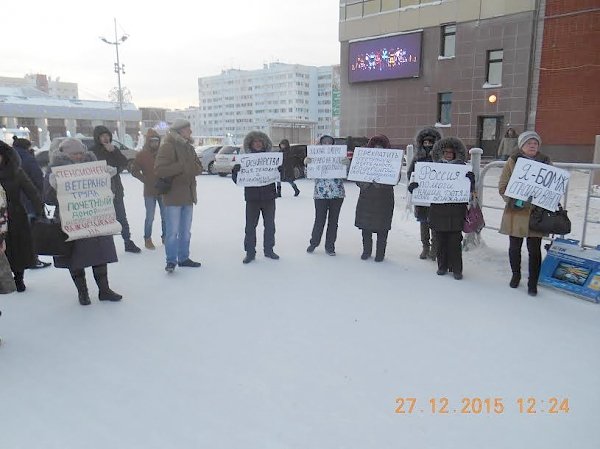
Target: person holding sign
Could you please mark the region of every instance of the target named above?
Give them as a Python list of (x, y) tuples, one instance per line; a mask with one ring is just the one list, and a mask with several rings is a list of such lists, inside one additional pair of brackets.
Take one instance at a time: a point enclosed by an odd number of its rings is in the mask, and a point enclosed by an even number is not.
[[(417, 162), (432, 162), (431, 151), (435, 143), (442, 138), (440, 133), (435, 127), (426, 127), (419, 131), (415, 138), (416, 150), (414, 157), (407, 171), (407, 176), (410, 181)], [(435, 261), (437, 250), (434, 231), (430, 229), (428, 221), (429, 206), (415, 206), (414, 211), (415, 217), (420, 225), (420, 230), (422, 246), (422, 251), (418, 258), (423, 260), (429, 258)]]
[[(273, 251), (275, 244), (275, 200), (277, 196), (276, 186), (275, 182), (266, 185), (254, 187), (245, 187), (244, 192), (246, 204), (246, 221), (245, 230), (244, 249), (247, 253), (242, 263), (247, 264), (255, 260), (256, 252), (256, 230), (261, 212), (262, 214), (264, 227), (263, 242), (264, 253), (265, 257), (275, 260), (279, 260), (279, 256)], [(272, 151), (272, 143), (269, 137), (264, 133), (257, 131), (252, 131), (245, 136), (243, 144), (243, 152), (248, 153), (262, 153)], [(237, 183), (238, 174), (241, 169), (241, 165), (237, 164), (233, 167), (232, 174), (233, 183)]]
[[(320, 178), (316, 178), (314, 189), (315, 218), (309, 244), (307, 248), (307, 253), (312, 253), (320, 244), (326, 221), (327, 223), (327, 229), (325, 243), (325, 250), (328, 255), (335, 256), (335, 244), (337, 237), (338, 221), (342, 205), (345, 195), (344, 183), (342, 178), (334, 178), (328, 179)], [(334, 145), (334, 138), (325, 134), (319, 141), (319, 145)], [(351, 163), (347, 157), (343, 157), (343, 164), (347, 166)], [(311, 161), (310, 157), (306, 157), (304, 162), (307, 166)]]
[(512, 275), (509, 286), (516, 289), (519, 285), (521, 278), (521, 250), (524, 238), (526, 239), (529, 259), (528, 295), (537, 296), (537, 287), (541, 264), (541, 242), (544, 235), (529, 229), (530, 215), (533, 207), (531, 203), (523, 200), (516, 200), (505, 195), (506, 190), (518, 159), (524, 158), (551, 165), (550, 158), (540, 152), (541, 138), (535, 131), (525, 131), (518, 136), (518, 151), (509, 157), (504, 167), (499, 180), (498, 189), (506, 202), (499, 232), (509, 236), (509, 259)]
[(281, 197), (281, 183), (286, 182), (290, 184), (294, 190), (294, 196), (296, 197), (301, 193), (295, 182), (294, 163), (294, 159), (292, 155), (289, 140), (283, 139), (279, 144), (279, 149), (283, 155), (283, 163), (281, 173), (281, 182), (276, 184), (277, 197)]
[[(363, 250), (361, 259), (366, 260), (370, 258), (372, 254), (373, 240), (373, 233), (377, 233), (377, 239), (375, 261), (380, 262), (384, 260), (387, 242), (388, 233), (391, 228), (391, 224), (394, 210), (394, 185), (381, 184), (374, 182), (357, 182), (360, 192), (356, 208), (355, 221), (355, 226), (362, 230)], [(371, 138), (366, 146), (369, 148), (391, 148), (389, 140), (386, 135), (376, 135)]]
[[(437, 252), (436, 256), (438, 266), (437, 275), (444, 275), (451, 270), (455, 279), (459, 280), (463, 278), (462, 247), (462, 232), (467, 211), (467, 202), (461, 203), (432, 203), (429, 209), (428, 220), (430, 227), (434, 230), (437, 243)], [(466, 147), (460, 139), (453, 137), (447, 137), (437, 141), (432, 150), (432, 159), (434, 163), (465, 164), (466, 158)], [(470, 191), (474, 191), (474, 174), (469, 171), (464, 176), (470, 180)], [(419, 186), (419, 182), (411, 182), (407, 188), (411, 193)]]
[[(54, 256), (54, 264), (56, 268), (68, 268), (78, 292), (78, 298), (81, 305), (87, 305), (91, 304), (86, 281), (85, 268), (92, 266), (93, 275), (99, 289), (99, 300), (120, 301), (123, 296), (110, 289), (108, 279), (107, 264), (117, 262), (118, 260), (112, 235), (109, 236), (97, 236), (73, 240), (70, 254), (63, 256)], [(78, 138), (67, 138), (60, 143), (58, 151), (51, 156), (49, 167), (57, 167), (95, 161), (98, 159)], [(56, 188), (56, 178), (49, 173), (45, 178), (44, 195), (45, 203), (56, 206), (55, 215), (62, 219)], [(107, 165), (107, 169), (111, 171), (112, 176), (116, 175), (116, 169)]]
[(13, 148), (0, 140), (0, 183), (6, 194), (6, 200), (9, 219), (5, 242), (5, 253), (10, 265), (18, 292), (24, 292), (26, 288), (24, 281), (24, 274), (25, 270), (35, 265), (36, 259), (32, 245), (32, 240), (28, 216), (21, 200), (22, 193), (31, 201), (34, 212), (38, 217), (43, 214), (42, 205), (36, 188), (19, 164), (18, 155)]

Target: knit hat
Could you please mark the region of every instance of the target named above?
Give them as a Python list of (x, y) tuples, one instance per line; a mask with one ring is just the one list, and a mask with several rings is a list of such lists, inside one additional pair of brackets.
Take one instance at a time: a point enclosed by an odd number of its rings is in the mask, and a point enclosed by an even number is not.
[(170, 127), (171, 130), (175, 131), (179, 131), (187, 127), (191, 128), (191, 124), (188, 120), (182, 119), (176, 119)]
[(541, 138), (535, 131), (525, 131), (519, 135), (518, 138), (518, 148), (521, 149), (525, 144), (528, 140), (533, 139), (537, 140), (539, 145), (542, 143)]
[(87, 147), (83, 144), (81, 140), (76, 138), (67, 138), (61, 142), (58, 149), (60, 153), (61, 152), (68, 155), (87, 152)]
[(13, 147), (21, 147), (19, 148), (29, 149), (31, 146), (31, 141), (27, 139), (23, 138), (20, 138), (16, 136), (13, 136)]

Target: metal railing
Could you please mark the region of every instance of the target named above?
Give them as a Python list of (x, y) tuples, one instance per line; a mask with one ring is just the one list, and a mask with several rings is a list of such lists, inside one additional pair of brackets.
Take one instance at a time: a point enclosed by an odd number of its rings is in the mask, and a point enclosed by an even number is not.
[[(586, 239), (589, 224), (600, 224), (600, 220), (590, 219), (590, 203), (592, 198), (596, 198), (600, 199), (600, 194), (593, 194), (593, 186), (594, 172), (600, 169), (600, 164), (574, 163), (563, 163), (557, 162), (552, 165), (570, 171), (578, 170), (587, 172), (589, 177), (582, 226), (581, 238), (579, 244), (582, 247), (595, 248), (596, 245), (587, 244)], [(495, 188), (497, 193), (498, 184), (485, 184), (485, 178), (489, 171), (495, 168), (501, 168), (507, 163), (504, 161), (495, 161), (487, 163), (482, 167), (481, 157), (483, 150), (479, 148), (470, 149), (471, 161), (476, 180), (476, 186), (480, 205), (483, 209), (486, 208), (504, 211), (504, 207), (491, 205), (485, 203), (484, 188)], [(568, 188), (561, 202), (565, 209), (568, 209)], [(485, 228), (498, 230), (499, 228), (486, 224)]]

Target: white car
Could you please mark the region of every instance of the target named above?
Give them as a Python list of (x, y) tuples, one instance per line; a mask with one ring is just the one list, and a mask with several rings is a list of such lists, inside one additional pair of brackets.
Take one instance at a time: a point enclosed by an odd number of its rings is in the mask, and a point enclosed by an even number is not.
[(226, 176), (232, 173), (233, 166), (237, 163), (237, 157), (240, 152), (240, 146), (223, 146), (216, 155), (213, 167), (215, 173), (219, 174), (219, 176)]
[(207, 145), (195, 147), (196, 153), (201, 162), (204, 171), (206, 171), (210, 174), (217, 174), (214, 170), (214, 163), (216, 155), (222, 147), (221, 145)]

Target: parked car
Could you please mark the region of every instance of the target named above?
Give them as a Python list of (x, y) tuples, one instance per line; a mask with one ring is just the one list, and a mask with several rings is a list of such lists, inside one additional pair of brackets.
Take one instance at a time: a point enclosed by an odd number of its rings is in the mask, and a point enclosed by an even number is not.
[[(38, 164), (43, 168), (48, 166), (49, 162), (49, 154), (57, 151), (60, 144), (67, 137), (58, 137), (53, 139), (48, 150), (44, 150), (38, 151), (35, 155)], [(133, 162), (138, 152), (135, 150), (127, 147), (117, 140), (113, 139), (112, 142), (115, 147), (119, 149), (128, 160), (127, 170), (131, 172)], [(93, 137), (78, 137), (89, 150), (94, 146), (94, 141)]]
[(293, 160), (294, 174), (296, 179), (305, 177), (306, 173), (304, 164), (304, 160), (307, 155), (307, 145), (303, 144), (291, 144), (290, 147), (291, 156)]
[(210, 174), (216, 174), (216, 171), (214, 169), (214, 163), (216, 155), (222, 147), (221, 145), (208, 145), (196, 147), (196, 153), (201, 162), (204, 171), (206, 171)]
[(223, 146), (216, 155), (213, 166), (214, 172), (223, 177), (231, 174), (233, 167), (236, 163), (236, 159), (240, 152), (240, 146)]

